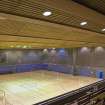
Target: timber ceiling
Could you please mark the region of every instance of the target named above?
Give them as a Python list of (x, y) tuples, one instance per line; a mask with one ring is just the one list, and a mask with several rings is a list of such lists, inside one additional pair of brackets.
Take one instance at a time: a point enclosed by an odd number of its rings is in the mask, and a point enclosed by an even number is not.
[(100, 13), (101, 13), (105, 15), (105, 0), (72, 0), (84, 5), (84, 6), (88, 6), (87, 7), (97, 11)]
[[(105, 28), (105, 16), (97, 12), (87, 8), (70, 0), (0, 0), (0, 48), (15, 48), (19, 46), (19, 45), (24, 48), (24, 46), (27, 46), (27, 48), (54, 48), (52, 47), (58, 48), (62, 47), (67, 48), (72, 47), (93, 46), (105, 46), (105, 32), (102, 32), (101, 29)], [(41, 14), (45, 11), (51, 11), (53, 15), (46, 17), (45, 17)], [(80, 26), (80, 23), (84, 21), (88, 21), (88, 24), (84, 26)]]

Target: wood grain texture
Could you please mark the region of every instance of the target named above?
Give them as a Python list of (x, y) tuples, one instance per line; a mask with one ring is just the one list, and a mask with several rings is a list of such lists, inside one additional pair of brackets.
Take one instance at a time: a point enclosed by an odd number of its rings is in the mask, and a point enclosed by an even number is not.
[[(30, 45), (34, 48), (50, 48), (54, 47), (58, 48), (62, 47), (67, 48), (71, 47), (75, 47), (90, 46), (88, 47), (94, 46), (92, 47), (99, 46), (105, 46), (105, 36), (102, 34), (97, 33), (84, 30), (72, 27), (70, 27), (62, 25), (52, 23), (38, 20), (21, 17), (12, 15), (8, 15), (6, 14), (0, 13), (0, 16), (7, 18), (3, 20), (0, 20), (0, 42), (1, 44), (0, 48), (10, 48), (10, 46), (14, 44), (15, 45)], [(7, 43), (9, 44), (6, 44)]]
[[(31, 18), (36, 19), (36, 18), (39, 19), (49, 21), (51, 22), (63, 24), (76, 27), (79, 27), (83, 29), (87, 29), (93, 31), (95, 31), (101, 33), (100, 28), (104, 27), (105, 16), (99, 13), (79, 4), (74, 2), (71, 0), (39, 0), (20, 0), (22, 1), (16, 0), (0, 0), (0, 11), (3, 12), (11, 14), (13, 14), (17, 15)], [(49, 11), (47, 10), (52, 11), (53, 14), (52, 15), (48, 17), (45, 17), (41, 14), (45, 11)], [(85, 27), (80, 26), (80, 22), (82, 22), (83, 21), (88, 21), (88, 25)]]
[(17, 74), (4, 75), (0, 75), (0, 90), (1, 90), (5, 91), (6, 95), (6, 98), (9, 103), (13, 105), (31, 105), (48, 99), (54, 97), (77, 89), (88, 85), (96, 82), (100, 80), (99, 79), (88, 77), (73, 76), (69, 74), (58, 73), (56, 72), (46, 71), (40, 70), (42, 71), (29, 72)]

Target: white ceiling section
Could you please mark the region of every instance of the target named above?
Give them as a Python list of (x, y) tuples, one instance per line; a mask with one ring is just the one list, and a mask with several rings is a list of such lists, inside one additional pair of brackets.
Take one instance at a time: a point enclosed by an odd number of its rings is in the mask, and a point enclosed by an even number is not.
[[(0, 12), (1, 10), (0, 17), (0, 48), (9, 48), (12, 44), (17, 45), (30, 45), (34, 48), (40, 48), (57, 47), (62, 47), (67, 48), (71, 47), (92, 46), (97, 46), (102, 45), (100, 46), (105, 46), (105, 32), (101, 32), (102, 28), (105, 28), (105, 16), (97, 12), (85, 7), (70, 0), (20, 0), (15, 0), (13, 3), (13, 0), (1, 0), (0, 3)], [(48, 10), (52, 12), (52, 16), (45, 17), (41, 14), (45, 11), (48, 11)], [(80, 26), (80, 23), (84, 21), (88, 21), (86, 26)]]

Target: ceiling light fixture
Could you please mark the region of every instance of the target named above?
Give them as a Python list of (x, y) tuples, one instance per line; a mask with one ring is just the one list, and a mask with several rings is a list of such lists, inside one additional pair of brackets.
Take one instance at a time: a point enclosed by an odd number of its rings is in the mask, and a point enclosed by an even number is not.
[(104, 32), (105, 30), (105, 28), (101, 30)]
[(55, 50), (55, 48), (51, 48), (54, 50)]
[(43, 49), (43, 52), (47, 52), (48, 50), (47, 49)]
[(45, 11), (44, 13), (43, 11), (43, 16), (49, 16), (53, 13), (50, 11)]
[(23, 48), (27, 48), (28, 47), (24, 45)]
[(11, 45), (10, 47), (13, 48), (15, 46)]
[(80, 25), (83, 26), (87, 24), (86, 20), (85, 22), (81, 22)]

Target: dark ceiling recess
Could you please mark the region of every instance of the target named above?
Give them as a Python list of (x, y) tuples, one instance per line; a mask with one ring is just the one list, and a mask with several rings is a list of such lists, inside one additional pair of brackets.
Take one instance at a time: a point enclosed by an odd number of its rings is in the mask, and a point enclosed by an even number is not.
[(92, 9), (105, 15), (105, 0), (72, 0), (75, 1), (85, 6), (87, 6), (87, 7)]

